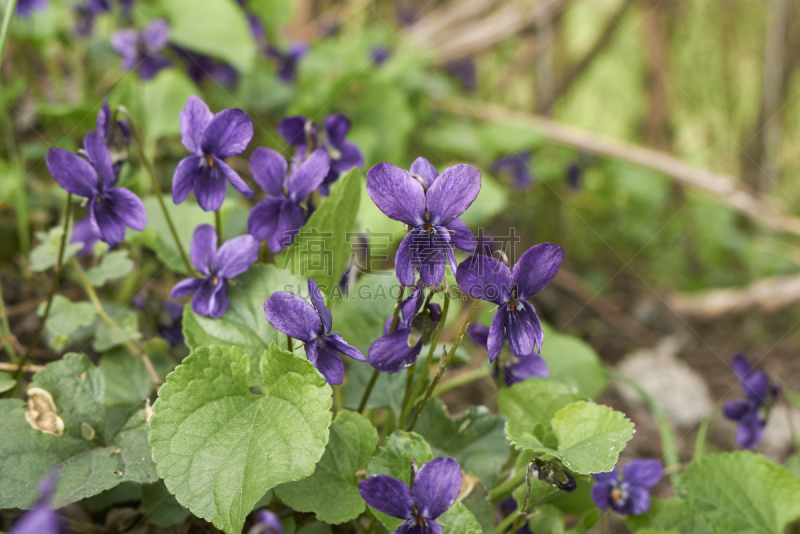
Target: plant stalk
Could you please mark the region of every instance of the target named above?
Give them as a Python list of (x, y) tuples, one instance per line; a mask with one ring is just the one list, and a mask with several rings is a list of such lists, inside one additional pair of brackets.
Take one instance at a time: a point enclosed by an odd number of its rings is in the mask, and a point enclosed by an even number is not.
[(1, 66), (7, 42), (8, 34), (15, 11), (17, 3), (17, 0), (10, 0), (7, 4), (2, 23), (2, 27), (0, 27), (0, 64)]
[[(13, 336), (10, 327), (2, 294), (2, 286), (0, 282), (0, 319), (2, 322), (2, 326), (3, 330), (0, 334), (4, 339), (8, 335), (10, 339), (4, 343), (2, 348), (8, 353), (9, 357), (14, 361), (17, 357), (17, 353), (14, 347)], [(13, 370), (18, 369), (15, 365)]]
[[(94, 288), (89, 282), (84, 271), (78, 263), (72, 258), (70, 263), (79, 278), (90, 301), (93, 305), (98, 316), (112, 329), (121, 329), (116, 323), (105, 311)], [(154, 383), (160, 384), (161, 380), (148, 357), (132, 340), (125, 343), (126, 348), (136, 357), (140, 358), (143, 362)]]
[(413, 391), (405, 401), (402, 415), (400, 420), (401, 422), (400, 428), (405, 427), (415, 400), (420, 394), (424, 378), (428, 376), (429, 370), (433, 360), (434, 351), (437, 345), (443, 331), (450, 303), (449, 294), (445, 286), (444, 296), (444, 300), (441, 317), (430, 343), (429, 351), (420, 374), (420, 378), (416, 383)]
[(171, 217), (164, 202), (161, 188), (155, 176), (154, 170), (150, 161), (146, 156), (142, 139), (139, 131), (136, 126), (130, 113), (126, 108), (121, 106), (116, 109), (121, 111), (129, 120), (130, 129), (136, 141), (138, 155), (141, 162), (148, 174), (150, 178), (153, 189), (178, 250), (189, 274), (196, 275), (195, 270), (188, 257), (182, 245)]
[(464, 385), (481, 379), (490, 376), (491, 373), (489, 369), (485, 367), (480, 367), (463, 373), (454, 377), (451, 379), (441, 383), (433, 392), (433, 396), (436, 397)]
[[(373, 370), (373, 372), (358, 407), (357, 412), (362, 413), (368, 401), (379, 375), (379, 370)], [(401, 288), (395, 306), (390, 327), (389, 333), (393, 333), (396, 329), (399, 321), (399, 316), (405, 291), (405, 286), (401, 286)]]
[(479, 300), (474, 300), (469, 313), (462, 326), (449, 352), (443, 356), (439, 363), (439, 368), (436, 375), (433, 380), (428, 389), (408, 428), (409, 432), (413, 430), (427, 403), (450, 362), (461, 341), (466, 333), (468, 327), (471, 322), (479, 304)]
[(288, 335), (287, 335), (287, 347), (289, 352), (294, 352), (293, 345), (292, 337)]
[(525, 497), (522, 506), (517, 510), (516, 517), (510, 532), (515, 533), (521, 528), (527, 515), (527, 510), (530, 498), (531, 486), (531, 480), (533, 465), (532, 461), (528, 466), (525, 472), (526, 490)]
[(223, 240), (222, 224), (221, 219), (220, 211), (218, 209), (215, 213), (215, 224), (218, 242), (218, 246), (222, 244)]

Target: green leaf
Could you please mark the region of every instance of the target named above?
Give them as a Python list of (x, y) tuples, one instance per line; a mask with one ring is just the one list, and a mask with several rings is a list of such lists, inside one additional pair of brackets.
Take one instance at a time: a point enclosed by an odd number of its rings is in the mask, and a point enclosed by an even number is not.
[(655, 497), (651, 497), (651, 506), (647, 513), (636, 516), (628, 516), (625, 523), (632, 532), (639, 532), (648, 530), (660, 532), (674, 530), (683, 534), (709, 534), (709, 530), (695, 509), (691, 509), (686, 503), (678, 498), (662, 499)]
[(529, 530), (532, 532), (546, 532), (549, 534), (564, 534), (565, 530), (565, 521), (562, 513), (556, 506), (545, 504), (538, 507), (536, 512), (528, 521)]
[(297, 530), (295, 534), (332, 534), (332, 530), (330, 526), (326, 524), (319, 521), (315, 521), (305, 525)]
[[(55, 295), (52, 304), (46, 325), (46, 331), (49, 343), (56, 351), (64, 348), (68, 342), (69, 336), (82, 327), (89, 327), (97, 316), (93, 306), (87, 302), (74, 302), (60, 295)], [(47, 303), (43, 301), (37, 309), (37, 315), (43, 316)]]
[(358, 413), (347, 411), (343, 411), (338, 414), (331, 427), (330, 437), (325, 453), (311, 476), (300, 481), (283, 484), (275, 489), (276, 494), (287, 505), (298, 511), (315, 513), (318, 518), (326, 523), (337, 524), (354, 519), (364, 512), (366, 505), (359, 492), (355, 476), (356, 471), (370, 459), (378, 443), (377, 431), (368, 420)]
[(484, 534), (480, 525), (470, 510), (462, 502), (456, 502), (443, 514), (435, 521), (442, 527), (443, 534)]
[(543, 324), (545, 339), (541, 353), (548, 365), (550, 371), (549, 378), (575, 387), (582, 393), (590, 398), (595, 398), (607, 388), (608, 380), (600, 359), (595, 350), (585, 342), (575, 337), (557, 333)]
[(101, 287), (108, 281), (120, 278), (130, 273), (134, 267), (134, 263), (128, 256), (128, 251), (123, 249), (107, 253), (102, 257), (99, 265), (86, 271), (86, 277), (90, 284), (96, 287)]
[(158, 470), (170, 492), (197, 516), (204, 518), (229, 534), (241, 532), (245, 518), (268, 490), (282, 483), (301, 479), (310, 476), (324, 452), (331, 420), (332, 389), (309, 361), (278, 349), (274, 344), (261, 356), (260, 369), (266, 394), (255, 394), (250, 391), (250, 359), (235, 347), (198, 347), (167, 378), (153, 407), (150, 440)]
[(280, 265), (283, 269), (303, 278), (313, 278), (323, 292), (328, 296), (342, 276), (349, 262), (352, 248), (352, 234), (349, 241), (347, 236), (354, 231), (364, 179), (359, 168), (353, 168), (338, 179), (332, 188), (330, 195), (313, 214), (297, 236), (295, 242), (276, 257), (276, 265)]
[(8, 372), (2, 371), (0, 374), (0, 393), (7, 391), (14, 387), (16, 384), (16, 380), (14, 379), (12, 374)]
[(153, 382), (142, 360), (132, 355), (125, 348), (115, 348), (102, 356), (99, 362), (99, 367), (105, 378), (105, 392), (104, 403), (107, 407), (111, 407), (134, 404), (149, 398), (153, 390)]
[(170, 0), (161, 4), (166, 8), (171, 26), (171, 40), (189, 50), (221, 59), (235, 67), (238, 71), (248, 72), (252, 68), (257, 52), (257, 47), (249, 27), (244, 11), (232, 0), (205, 0), (199, 3), (194, 0)]
[(500, 412), (508, 419), (508, 428), (518, 435), (524, 432), (533, 433), (541, 425), (541, 434), (550, 429), (550, 421), (560, 409), (573, 402), (586, 399), (574, 388), (556, 381), (541, 379), (530, 379), (500, 390), (497, 401)]
[(63, 435), (55, 435), (33, 428), (26, 419), (26, 407), (17, 399), (0, 401), (0, 428), (4, 428), (4, 438), (0, 443), (0, 508), (29, 507), (38, 498), (38, 481), (57, 468), (61, 470), (55, 493), (56, 502), (65, 504), (98, 494), (123, 482), (153, 483), (157, 477), (148, 444), (144, 402), (126, 411), (116, 431), (106, 433), (107, 419), (104, 405), (104, 378), (101, 372), (91, 364), (85, 355), (67, 354), (62, 360), (48, 364), (44, 370), (36, 374), (30, 387), (44, 389), (52, 396), (57, 414), (64, 422)]
[(713, 534), (735, 534), (740, 533), (781, 534), (787, 525), (800, 517), (800, 479), (786, 469), (761, 455), (750, 452), (741, 451), (710, 455), (694, 462), (686, 469), (682, 479), (686, 488), (686, 501), (691, 509), (698, 511)]
[(488, 497), (486, 489), (479, 482), (477, 482), (470, 493), (461, 501), (473, 515), (480, 525), (484, 534), (492, 534), (494, 530), (494, 509), (492, 504)]
[(455, 419), (449, 417), (443, 404), (436, 399), (428, 403), (414, 429), (424, 437), (429, 444), (435, 456), (447, 456), (455, 458), (459, 463), (463, 471), (471, 473), (478, 477), (484, 486), (491, 487), (509, 456), (509, 449), (504, 427), (505, 421), (503, 417), (494, 416), (483, 406), (472, 406), (461, 416)]
[(186, 305), (183, 316), (183, 331), (186, 343), (192, 349), (214, 345), (223, 346), (236, 346), (251, 359), (252, 384), (257, 384), (260, 357), (272, 342), (285, 346), (286, 336), (273, 328), (266, 319), (264, 311), (264, 302), (273, 292), (306, 290), (306, 281), (292, 276), (272, 265), (255, 264), (249, 268), (247, 272), (235, 278), (234, 283), (228, 285), (228, 294), (230, 306), (222, 318), (215, 319), (195, 314), (190, 304)]
[(187, 518), (190, 514), (189, 510), (180, 505), (174, 496), (167, 491), (163, 481), (159, 481), (158, 483), (144, 486), (142, 489), (142, 505), (145, 510), (146, 517), (149, 523), (155, 526), (163, 528), (168, 528), (181, 522)]
[[(31, 251), (29, 259), (31, 272), (41, 272), (55, 266), (57, 262), (61, 238), (63, 231), (63, 226), (57, 226), (52, 228), (47, 232), (40, 232), (35, 235), (41, 242)], [(78, 243), (72, 244), (66, 243), (63, 258), (64, 263), (74, 256), (77, 251), (81, 250), (82, 244)]]
[(518, 448), (547, 453), (561, 460), (568, 469), (579, 474), (587, 474), (611, 471), (616, 464), (619, 454), (634, 434), (633, 423), (622, 414), (609, 407), (585, 401), (579, 401), (568, 405), (557, 412), (551, 422), (553, 434), (557, 441), (557, 449), (546, 445), (547, 440), (543, 440), (531, 433), (509, 423), (507, 429), (509, 440)]
[[(170, 137), (180, 134), (179, 114), (190, 96), (198, 93), (198, 89), (185, 74), (181, 69), (162, 69), (154, 79), (142, 84), (142, 107), (145, 119), (145, 144), (151, 146), (158, 140), (165, 137)], [(175, 37), (177, 29), (173, 27), (171, 31), (171, 37)], [(148, 209), (148, 218), (155, 213)], [(181, 26), (187, 26), (188, 21), (184, 22)], [(170, 2), (171, 6), (180, 2)], [(164, 235), (168, 239), (172, 236)]]
[[(95, 336), (91, 347), (98, 352), (104, 352), (112, 348), (141, 338), (141, 334), (139, 331), (137, 314), (128, 308), (123, 308), (113, 315), (116, 323), (119, 328), (112, 328), (104, 322), (100, 320), (96, 321)], [(109, 312), (108, 307), (105, 311)]]
[(247, 8), (259, 17), (262, 22), (270, 28), (280, 28), (286, 26), (291, 22), (294, 12), (294, 2), (291, 0), (261, 0), (253, 2), (249, 2)]
[[(368, 465), (366, 472), (367, 477), (379, 474), (385, 474), (400, 479), (409, 485), (411, 464), (412, 460), (416, 460), (420, 467), (434, 458), (430, 447), (422, 436), (412, 432), (408, 433), (401, 430), (397, 430), (390, 435), (379, 449)], [(396, 530), (403, 521), (378, 511), (370, 506), (370, 510), (377, 519), (390, 531)]]

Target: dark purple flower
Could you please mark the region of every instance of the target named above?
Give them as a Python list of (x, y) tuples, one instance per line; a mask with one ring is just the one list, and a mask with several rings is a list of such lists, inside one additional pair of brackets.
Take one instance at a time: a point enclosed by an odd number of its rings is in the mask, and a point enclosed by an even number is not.
[(259, 244), (251, 235), (243, 235), (230, 239), (217, 248), (217, 233), (211, 225), (199, 225), (195, 230), (190, 246), (190, 258), (194, 266), (206, 278), (187, 278), (176, 284), (170, 291), (171, 298), (178, 298), (194, 294), (192, 301), (192, 309), (199, 315), (218, 318), (224, 314), (230, 304), (227, 295), (227, 281), (243, 273), (258, 260)]
[(337, 180), (340, 174), (349, 170), (354, 167), (361, 167), (364, 162), (362, 153), (355, 144), (345, 140), (351, 126), (349, 119), (343, 115), (336, 114), (326, 117), (324, 131), (320, 131), (319, 127), (309, 119), (303, 116), (294, 116), (283, 119), (279, 124), (277, 130), (288, 143), (298, 149), (297, 158), (302, 159), (308, 152), (320, 147), (324, 148), (328, 151), (330, 158), (330, 169), (320, 189), (323, 194), (327, 194), (329, 185)]
[(257, 512), (257, 521), (248, 532), (248, 534), (286, 534), (278, 516), (270, 510), (262, 509)]
[(169, 319), (166, 323), (162, 322), (158, 327), (158, 331), (159, 335), (173, 346), (183, 346), (185, 342), (182, 331), (182, 323), (183, 305), (177, 302), (165, 300), (163, 302), (164, 308), (167, 312)]
[[(534, 376), (542, 378), (546, 378), (549, 374), (549, 369), (545, 360), (535, 352), (523, 357), (513, 357), (503, 362), (503, 373), (505, 384), (509, 386)], [(487, 349), (490, 327), (475, 322), (468, 327), (467, 334), (474, 343)], [(499, 371), (500, 360), (496, 360), (493, 372), (496, 375)]]
[(88, 199), (87, 205), (93, 233), (111, 246), (124, 240), (126, 226), (138, 231), (143, 231), (147, 223), (147, 214), (141, 199), (127, 189), (115, 187), (117, 177), (109, 150), (98, 134), (92, 130), (84, 137), (84, 151), (89, 161), (69, 151), (59, 148), (51, 148), (46, 155), (46, 165), (56, 181), (68, 192)]
[(474, 251), (475, 240), (459, 217), (472, 203), (480, 192), (481, 174), (477, 168), (466, 164), (461, 164), (448, 168), (439, 176), (435, 169), (423, 158), (418, 158), (412, 166), (410, 173), (390, 163), (380, 163), (367, 172), (367, 189), (371, 198), (380, 210), (390, 218), (404, 223), (409, 227), (409, 231), (400, 244), (395, 258), (396, 276), (403, 286), (414, 286), (415, 268), (420, 274), (420, 281), (427, 286), (438, 286), (442, 281), (447, 263), (455, 270), (455, 258), (451, 245), (462, 246), (470, 243)]
[(367, 361), (361, 352), (344, 341), (339, 333), (331, 333), (332, 321), (330, 310), (325, 307), (323, 296), (313, 279), (308, 279), (308, 289), (312, 304), (300, 297), (286, 292), (275, 292), (265, 301), (264, 308), (267, 320), (277, 330), (304, 343), (305, 350), (307, 357), (325, 378), (328, 383), (334, 385), (342, 383), (344, 376), (344, 367), (340, 353), (362, 362)]
[[(500, 507), (501, 511), (504, 515), (508, 515), (515, 512), (518, 506), (516, 501), (513, 497), (509, 497), (500, 502)], [(532, 534), (526, 522), (522, 527), (517, 530), (515, 534)]]
[(290, 244), (307, 219), (308, 214), (301, 205), (301, 201), (319, 187), (328, 172), (330, 163), (328, 154), (322, 147), (316, 150), (300, 164), (293, 163), (291, 171), (287, 174), (287, 163), (285, 158), (274, 150), (258, 146), (252, 153), (249, 162), (250, 170), (254, 181), (269, 195), (253, 207), (248, 218), (248, 232), (259, 241), (267, 241), (270, 252), (277, 253)]
[(173, 46), (173, 48), (185, 61), (185, 65), (188, 75), (195, 83), (200, 84), (207, 80), (210, 80), (224, 87), (229, 87), (235, 85), (238, 80), (238, 71), (230, 65), (224, 62), (205, 55), (195, 53), (179, 46)]
[(779, 392), (779, 386), (773, 381), (769, 379), (763, 370), (755, 371), (747, 359), (742, 355), (738, 354), (732, 358), (731, 365), (747, 398), (746, 400), (736, 400), (728, 402), (724, 407), (723, 413), (727, 418), (738, 421), (736, 440), (739, 446), (744, 449), (752, 449), (760, 444), (771, 408)]
[(459, 80), (466, 91), (473, 92), (477, 89), (476, 70), (474, 60), (469, 57), (465, 58), (445, 64), (445, 70), (452, 76)]
[(460, 466), (454, 458), (437, 457), (422, 466), (412, 479), (410, 487), (403, 481), (387, 475), (380, 474), (369, 477), (359, 483), (359, 492), (368, 505), (387, 515), (405, 520), (393, 534), (442, 534), (442, 529), (435, 520), (453, 505), (461, 489), (462, 477)]
[(580, 164), (576, 161), (572, 161), (569, 165), (566, 170), (566, 179), (568, 186), (574, 189), (579, 189), (581, 184), (582, 168)]
[(535, 351), (540, 351), (543, 340), (543, 334), (539, 320), (532, 305), (527, 301), (547, 286), (557, 273), (564, 258), (563, 248), (548, 242), (533, 246), (521, 256), (511, 272), (506, 264), (490, 256), (478, 255), (470, 257), (459, 265), (456, 274), (456, 279), (460, 289), (472, 298), (489, 301), (498, 305), (488, 336), (487, 345), (490, 361), (494, 362), (500, 352), (507, 336), (512, 353), (521, 358), (525, 358)]
[(616, 467), (609, 473), (594, 474), (595, 482), (591, 490), (591, 497), (597, 507), (604, 510), (609, 508), (621, 514), (632, 515), (639, 515), (648, 511), (650, 507), (650, 496), (648, 490), (659, 483), (663, 475), (663, 465), (657, 460), (648, 459), (644, 460), (631, 460), (624, 468), (621, 480)]
[(153, 78), (161, 69), (168, 67), (171, 63), (161, 52), (167, 45), (169, 38), (169, 25), (165, 20), (159, 19), (153, 22), (143, 30), (139, 32), (129, 29), (119, 30), (111, 36), (111, 44), (115, 51), (122, 56), (122, 65), (125, 70), (137, 69), (140, 77), (145, 80)]
[(524, 151), (517, 154), (508, 155), (498, 159), (492, 167), (492, 171), (496, 173), (508, 173), (512, 178), (514, 187), (521, 190), (528, 189), (534, 182), (534, 178), (530, 171), (530, 162), (532, 155), (531, 151)]
[(370, 50), (372, 62), (377, 66), (382, 65), (391, 55), (391, 53), (387, 46), (383, 45), (373, 45)]
[(101, 240), (94, 231), (90, 216), (76, 221), (73, 226), (70, 239), (70, 243), (80, 243), (84, 246), (75, 254), (80, 257), (91, 257), (94, 253), (94, 247), (97, 242)]
[(267, 47), (266, 32), (263, 24), (258, 16), (253, 13), (248, 13), (246, 14), (251, 33), (259, 50), (265, 51)]
[(92, 31), (95, 17), (99, 14), (110, 10), (107, 0), (87, 0), (82, 4), (74, 6), (75, 19), (76, 17), (75, 31), (76, 35), (83, 37), (90, 35)]
[(395, 331), (390, 333), (393, 317), (386, 319), (384, 330), (384, 335), (371, 344), (368, 354), (368, 362), (379, 371), (389, 373), (397, 372), (409, 366), (417, 359), (423, 346), (427, 341), (441, 317), (441, 307), (435, 303), (429, 303), (426, 309), (421, 311), (425, 299), (424, 286), (417, 285), (409, 298), (405, 299), (402, 304)]
[(127, 121), (123, 119), (113, 120), (113, 115), (107, 100), (104, 98), (96, 119), (96, 131), (108, 148), (111, 156), (115, 172), (118, 176), (122, 163), (128, 158), (128, 150), (131, 138), (131, 132), (130, 127)]
[(33, 11), (38, 11), (46, 9), (48, 6), (48, 0), (18, 0), (15, 11), (15, 16), (26, 18), (30, 16)]
[(180, 114), (181, 141), (185, 148), (194, 155), (181, 159), (173, 175), (173, 200), (177, 205), (186, 200), (193, 190), (201, 209), (208, 211), (218, 211), (226, 196), (227, 181), (231, 183), (235, 189), (247, 198), (252, 198), (253, 192), (239, 175), (223, 160), (242, 153), (247, 147), (253, 136), (253, 124), (249, 116), (242, 109), (225, 109), (214, 115), (203, 100), (195, 95), (191, 95)]
[(18, 520), (10, 530), (10, 534), (65, 534), (68, 532), (52, 507), (52, 497), (57, 479), (57, 474), (51, 474), (40, 482), (40, 497), (35, 506)]
[(278, 75), (281, 80), (286, 83), (290, 83), (295, 80), (297, 65), (301, 58), (306, 55), (308, 48), (308, 43), (301, 41), (297, 41), (292, 44), (287, 52), (283, 52), (273, 45), (267, 45), (266, 55), (274, 60), (278, 69)]

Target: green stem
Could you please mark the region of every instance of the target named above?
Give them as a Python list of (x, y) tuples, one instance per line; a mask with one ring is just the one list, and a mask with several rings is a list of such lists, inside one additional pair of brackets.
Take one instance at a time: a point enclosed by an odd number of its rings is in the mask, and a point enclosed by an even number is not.
[(287, 347), (289, 352), (293, 352), (293, 344), (292, 337), (288, 335), (287, 336)]
[[(653, 418), (657, 425), (661, 440), (663, 453), (665, 461), (665, 467), (668, 469), (679, 465), (680, 462), (675, 437), (670, 423), (665, 413), (656, 400), (637, 383), (617, 370), (615, 367), (605, 365), (606, 373), (634, 389), (647, 404)], [(680, 481), (677, 471), (670, 474), (670, 480), (674, 488), (677, 488)]]
[(428, 376), (429, 370), (432, 363), (434, 352), (443, 331), (450, 303), (449, 294), (445, 287), (444, 296), (444, 301), (441, 316), (430, 345), (429, 352), (422, 369), (419, 380), (416, 383), (413, 391), (409, 397), (405, 402), (403, 412), (400, 420), (402, 429), (406, 425), (415, 399), (419, 396), (424, 379)]
[(522, 526), (527, 515), (527, 512), (530, 499), (531, 487), (531, 479), (533, 467), (533, 461), (528, 466), (525, 472), (526, 491), (522, 506), (518, 509), (513, 526), (510, 531), (512, 533), (516, 533)]
[(695, 444), (693, 460), (696, 460), (703, 457), (705, 453), (707, 434), (710, 421), (710, 417), (704, 417), (701, 421), (699, 426)]
[(128, 119), (130, 129), (136, 141), (138, 156), (150, 178), (153, 189), (178, 250), (181, 257), (189, 274), (196, 274), (195, 270), (188, 257), (182, 245), (171, 217), (167, 209), (160, 186), (155, 176), (154, 170), (150, 161), (145, 154), (144, 145), (140, 133), (133, 120), (133, 118), (128, 110), (121, 106), (116, 108), (123, 113)]
[[(2, 286), (0, 283), (0, 319), (2, 322), (3, 332), (0, 332), (0, 337), (4, 337), (7, 335), (11, 336), (11, 331), (2, 294)], [(3, 348), (8, 353), (10, 358), (14, 361), (17, 357), (17, 355), (13, 342), (10, 340), (3, 344)]]
[(2, 27), (0, 27), (0, 65), (2, 65), (2, 61), (7, 42), (8, 34), (15, 11), (17, 3), (17, 0), (10, 0), (7, 4), (2, 23)]
[[(98, 316), (112, 329), (121, 329), (116, 323), (105, 311), (94, 288), (88, 280), (85, 273), (79, 264), (72, 258), (70, 263), (77, 275), (84, 289)], [(140, 358), (143, 362), (154, 383), (159, 384), (161, 381), (148, 356), (132, 341), (127, 341), (125, 344), (126, 348), (136, 357)]]
[(443, 356), (439, 363), (439, 367), (436, 375), (430, 385), (408, 428), (409, 432), (413, 430), (426, 405), (438, 383), (444, 373), (461, 341), (466, 333), (468, 327), (478, 307), (479, 301), (474, 300), (468, 315), (463, 324), (449, 352)]
[(515, 473), (509, 478), (494, 488), (490, 489), (488, 493), (490, 499), (493, 504), (500, 502), (512, 494), (513, 490), (517, 488), (525, 479), (526, 475), (526, 469), (521, 469)]
[(517, 515), (517, 511), (513, 512), (505, 518), (496, 526), (494, 530), (494, 534), (500, 534), (506, 530), (514, 521)]
[(490, 376), (491, 373), (489, 368), (481, 367), (463, 373), (452, 378), (440, 384), (432, 394), (436, 397), (464, 385), (477, 380)]
[(218, 246), (222, 244), (223, 240), (222, 224), (221, 219), (220, 211), (218, 209), (215, 213), (215, 224), (218, 242)]
[(15, 374), (15, 378), (18, 382), (22, 375), (24, 366), (32, 355), (39, 343), (44, 332), (46, 323), (50, 313), (54, 297), (60, 285), (63, 269), (63, 262), (64, 252), (69, 231), (69, 222), (72, 209), (72, 193), (68, 193), (61, 236), (58, 253), (53, 284), (39, 325), (29, 346), (20, 363), (19, 368)]
[[(374, 370), (360, 402), (357, 412), (361, 413), (364, 410), (375, 384), (379, 376), (379, 371)], [(406, 287), (402, 286), (401, 287), (394, 309), (391, 323), (389, 333), (393, 333), (396, 329), (398, 324), (400, 311)]]

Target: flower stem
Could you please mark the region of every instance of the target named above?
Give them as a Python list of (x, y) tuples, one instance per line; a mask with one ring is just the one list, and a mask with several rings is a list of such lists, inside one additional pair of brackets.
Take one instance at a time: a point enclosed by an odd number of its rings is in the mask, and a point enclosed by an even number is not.
[(143, 142), (139, 131), (134, 122), (133, 118), (128, 110), (121, 106), (116, 109), (120, 111), (128, 118), (130, 129), (136, 141), (138, 156), (150, 178), (153, 189), (171, 233), (176, 246), (189, 274), (195, 275), (196, 273), (182, 245), (171, 217), (163, 199), (163, 194), (159, 184), (155, 176), (154, 170), (150, 161), (145, 154)]
[[(70, 264), (75, 271), (90, 301), (93, 305), (98, 316), (112, 329), (121, 329), (116, 323), (105, 311), (94, 288), (88, 280), (85, 273), (79, 264), (73, 259), (70, 260)], [(154, 383), (159, 384), (161, 381), (148, 356), (132, 341), (127, 341), (125, 344), (126, 348), (136, 357), (140, 358), (143, 362)]]
[(69, 232), (69, 222), (72, 209), (72, 193), (68, 193), (61, 236), (56, 264), (53, 284), (40, 323), (28, 348), (22, 358), (17, 371), (14, 376), (15, 380), (19, 382), (23, 372), (23, 368), (31, 356), (38, 345), (44, 332), (45, 326), (51, 310), (53, 300), (57, 290), (60, 285), (63, 269), (63, 260), (66, 243)]
[(517, 488), (525, 479), (528, 470), (519, 470), (506, 480), (494, 488), (490, 489), (488, 493), (490, 499), (493, 504), (500, 502), (512, 494), (513, 490)]
[(525, 472), (526, 491), (522, 506), (517, 510), (516, 517), (510, 532), (515, 533), (521, 528), (527, 515), (527, 510), (530, 498), (531, 486), (531, 477), (534, 464), (531, 462), (528, 466)]
[[(357, 412), (362, 413), (367, 403), (376, 382), (379, 376), (379, 370), (374, 370), (360, 402)], [(401, 286), (401, 288), (395, 306), (390, 327), (389, 333), (393, 333), (396, 329), (398, 324), (400, 311), (405, 291), (405, 286)]]
[(400, 428), (403, 428), (407, 422), (415, 399), (419, 396), (422, 386), (424, 378), (428, 376), (429, 369), (432, 363), (434, 352), (443, 331), (450, 303), (449, 294), (446, 287), (443, 294), (444, 300), (441, 316), (433, 337), (431, 340), (428, 355), (424, 363), (420, 374), (420, 378), (416, 383), (413, 391), (405, 401), (402, 415), (400, 420), (401, 422)]
[(215, 224), (218, 242), (218, 246), (222, 244), (223, 240), (222, 224), (221, 219), (220, 211), (218, 209), (215, 213)]
[(1, 66), (7, 41), (8, 33), (15, 11), (17, 3), (17, 0), (9, 0), (6, 5), (6, 10), (3, 17), (2, 26), (0, 29), (0, 64)]
[[(510, 514), (506, 517), (496, 526), (494, 530), (494, 534), (500, 534), (504, 532), (511, 524), (515, 519), (517, 515), (516, 511)], [(515, 532), (513, 529), (511, 532)]]
[(408, 428), (409, 432), (413, 430), (427, 403), (450, 362), (466, 332), (469, 325), (477, 309), (479, 302), (478, 300), (474, 300), (467, 317), (462, 325), (461, 329), (453, 343), (448, 354), (442, 356), (437, 373), (430, 385)]
[(289, 352), (293, 352), (293, 344), (292, 337), (288, 335), (287, 336), (287, 347)]
[[(18, 357), (14, 346), (12, 334), (10, 327), (2, 294), (2, 286), (0, 283), (0, 319), (2, 323), (3, 332), (0, 332), (0, 336), (5, 340), (8, 335), (8, 341), (4, 342), (2, 348), (6, 350), (13, 361)], [(14, 366), (14, 370), (16, 370), (16, 366)]]

